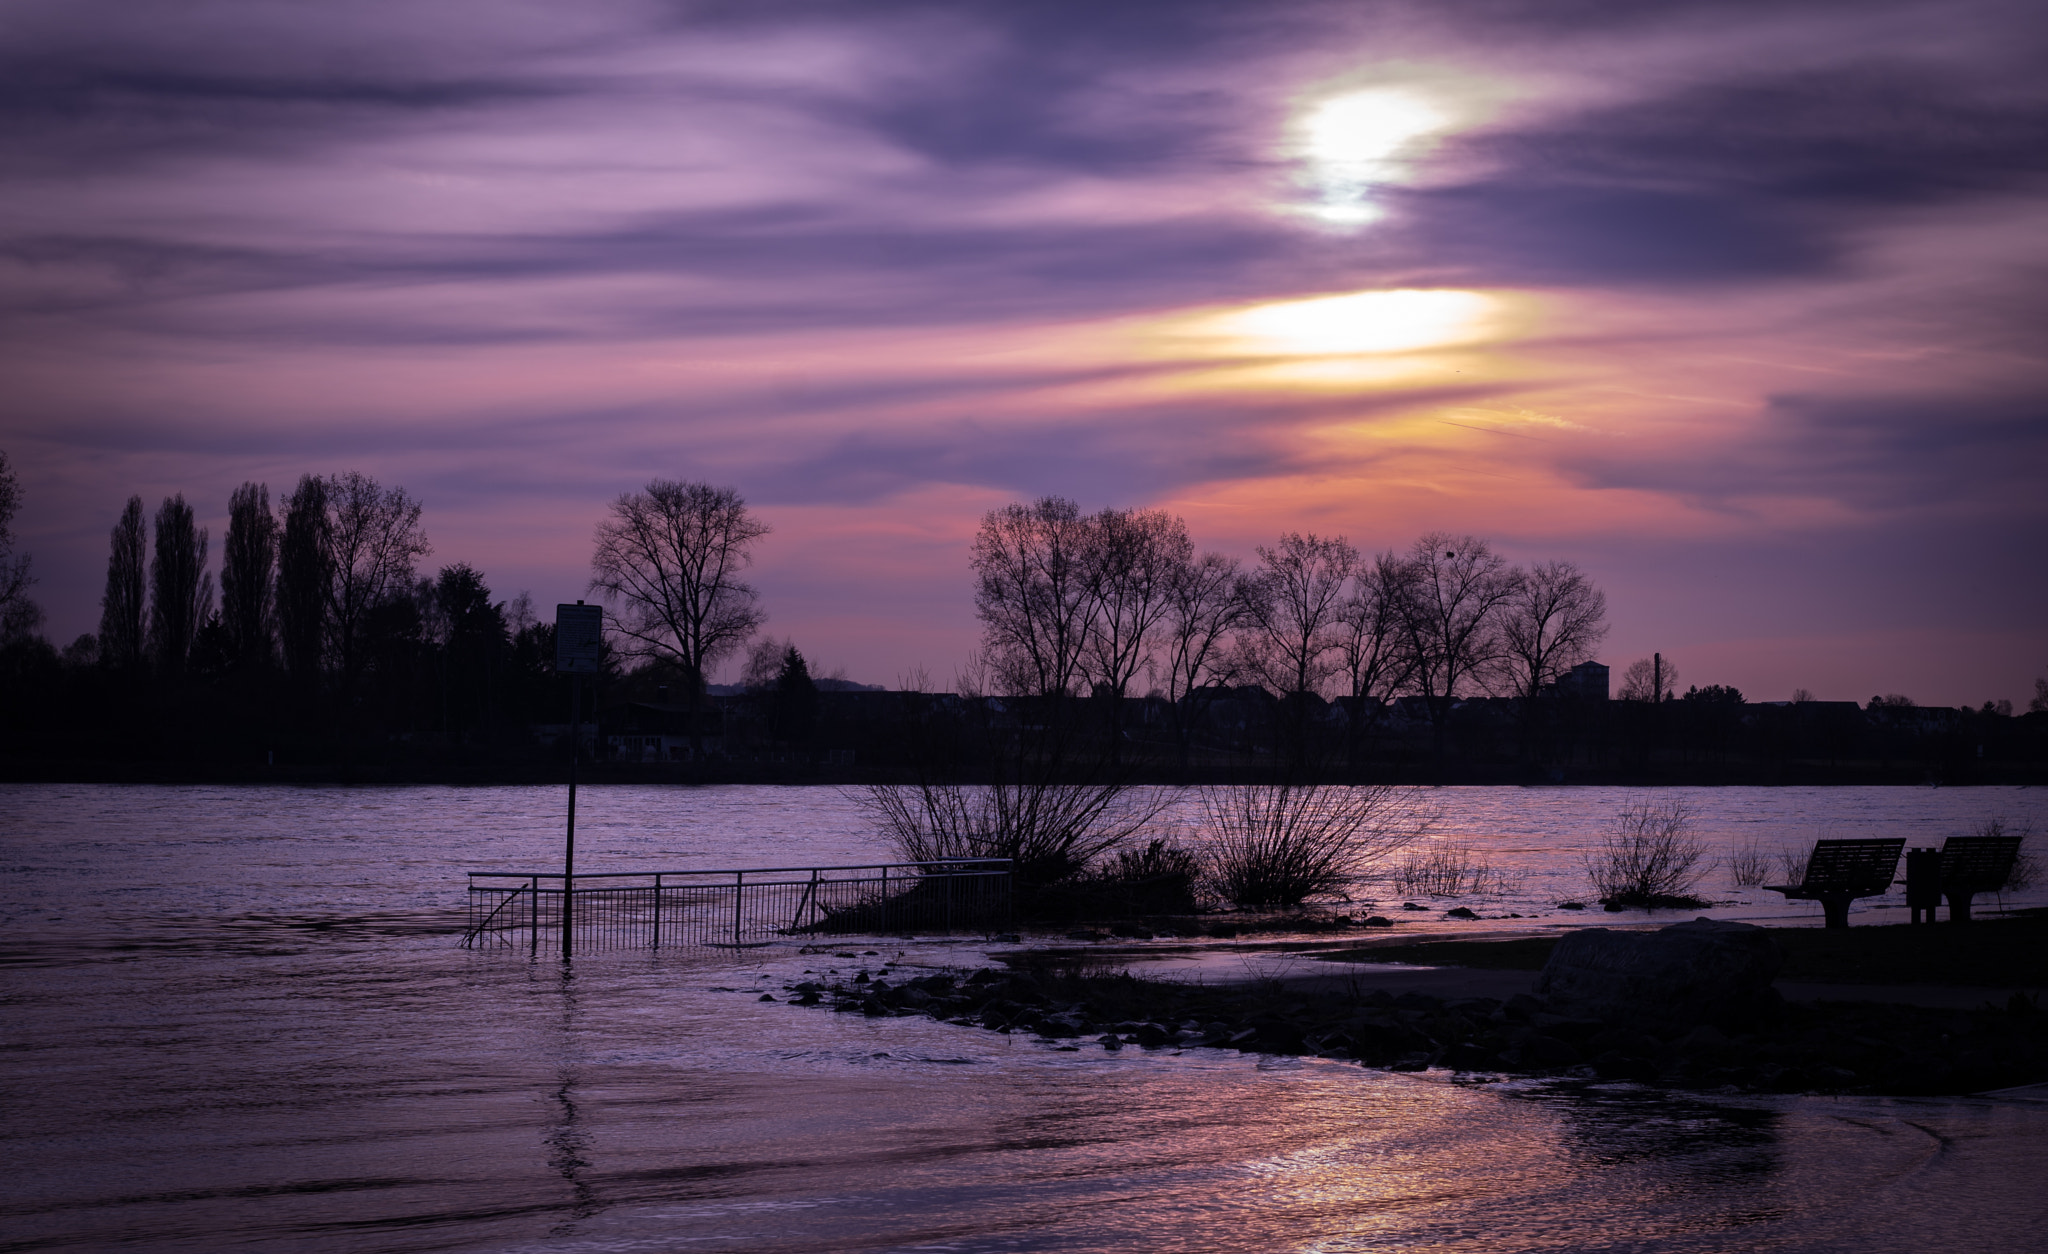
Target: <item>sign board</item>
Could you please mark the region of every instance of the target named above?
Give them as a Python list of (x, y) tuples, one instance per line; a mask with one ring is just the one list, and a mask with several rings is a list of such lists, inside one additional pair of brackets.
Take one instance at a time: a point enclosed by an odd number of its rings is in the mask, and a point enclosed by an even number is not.
[(578, 604), (558, 604), (556, 612), (556, 671), (561, 674), (598, 674), (601, 668), (603, 611), (601, 606)]

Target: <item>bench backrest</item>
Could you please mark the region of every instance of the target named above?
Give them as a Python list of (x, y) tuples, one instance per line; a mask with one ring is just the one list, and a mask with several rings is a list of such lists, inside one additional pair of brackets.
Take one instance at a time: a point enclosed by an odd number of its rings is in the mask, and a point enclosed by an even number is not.
[(1945, 889), (1991, 891), (2003, 886), (2010, 875), (2024, 839), (2020, 836), (1948, 837), (1941, 851), (1941, 883)]
[(1905, 837), (1878, 839), (1822, 840), (1816, 842), (1801, 885), (1803, 891), (1847, 892), (1862, 896), (1880, 895), (1890, 889), (1905, 842)]

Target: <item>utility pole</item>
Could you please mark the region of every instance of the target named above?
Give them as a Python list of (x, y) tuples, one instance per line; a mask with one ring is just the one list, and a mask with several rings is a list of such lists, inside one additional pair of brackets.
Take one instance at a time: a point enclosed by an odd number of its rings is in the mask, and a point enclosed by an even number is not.
[(602, 608), (579, 601), (572, 605), (558, 603), (556, 622), (556, 667), (558, 674), (566, 674), (571, 678), (570, 769), (561, 910), (562, 960), (570, 961), (573, 951), (573, 887), (575, 812), (578, 759), (580, 755), (580, 683), (582, 675), (600, 673), (602, 662)]

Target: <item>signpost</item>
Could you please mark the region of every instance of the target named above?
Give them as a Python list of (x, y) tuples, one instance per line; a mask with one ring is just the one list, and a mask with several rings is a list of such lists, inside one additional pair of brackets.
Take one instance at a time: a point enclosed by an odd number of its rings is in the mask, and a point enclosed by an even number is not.
[(556, 605), (556, 672), (571, 677), (571, 759), (561, 911), (562, 956), (565, 961), (572, 958), (574, 834), (578, 755), (580, 748), (580, 680), (583, 675), (601, 672), (603, 607), (586, 605), (580, 602)]

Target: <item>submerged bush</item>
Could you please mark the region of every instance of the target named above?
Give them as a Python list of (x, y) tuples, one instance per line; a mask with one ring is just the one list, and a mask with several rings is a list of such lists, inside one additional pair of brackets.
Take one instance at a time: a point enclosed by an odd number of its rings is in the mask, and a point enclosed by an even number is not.
[(1237, 905), (1255, 907), (1293, 906), (1314, 895), (1342, 892), (1373, 862), (1415, 841), (1428, 829), (1432, 816), (1415, 812), (1406, 802), (1407, 795), (1386, 786), (1277, 785), (1211, 786), (1200, 792), (1209, 844), (1206, 851), (1211, 880), (1220, 896)]
[(1172, 790), (1134, 788), (1118, 783), (1001, 782), (989, 785), (924, 784), (901, 787), (874, 785), (854, 796), (880, 832), (906, 862), (943, 862), (975, 858), (1009, 858), (1019, 885), (1043, 885), (1069, 879), (1150, 826), (1173, 799)]
[(1097, 921), (1153, 916), (1194, 914), (1199, 907), (1195, 891), (1202, 870), (1199, 855), (1164, 838), (1154, 838), (1140, 848), (1123, 848), (1088, 872), (1063, 883), (1027, 890), (1020, 899), (1020, 914), (1044, 920)]
[(1386, 878), (1402, 894), (1423, 894), (1440, 897), (1457, 897), (1465, 895), (1500, 895), (1516, 890), (1522, 877), (1518, 874), (1511, 874), (1477, 858), (1470, 846), (1452, 841), (1440, 841), (1406, 857)]
[(1681, 801), (1659, 802), (1644, 801), (1623, 808), (1600, 847), (1586, 854), (1586, 869), (1601, 901), (1614, 906), (1690, 906), (1704, 904), (1691, 893), (1708, 868), (1706, 846), (1695, 833), (1692, 810)]
[(1732, 884), (1736, 887), (1753, 888), (1764, 885), (1769, 876), (1772, 857), (1757, 840), (1752, 839), (1726, 860)]

